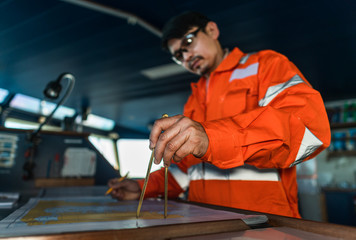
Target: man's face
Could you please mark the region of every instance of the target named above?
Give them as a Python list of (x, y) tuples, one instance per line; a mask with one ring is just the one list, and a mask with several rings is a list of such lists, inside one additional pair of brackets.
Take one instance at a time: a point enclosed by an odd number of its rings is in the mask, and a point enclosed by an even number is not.
[(180, 64), (189, 71), (196, 74), (201, 75), (206, 75), (211, 73), (216, 68), (218, 64), (216, 62), (218, 50), (217, 47), (217, 40), (210, 34), (197, 27), (193, 27), (180, 39), (170, 39), (168, 42), (168, 47), (173, 57), (173, 59), (178, 60), (177, 63)]

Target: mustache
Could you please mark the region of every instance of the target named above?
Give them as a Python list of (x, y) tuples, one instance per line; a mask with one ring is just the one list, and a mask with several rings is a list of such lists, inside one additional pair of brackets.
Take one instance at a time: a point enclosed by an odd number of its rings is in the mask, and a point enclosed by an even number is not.
[(194, 63), (196, 59), (203, 59), (203, 57), (199, 55), (195, 56), (189, 60), (188, 65), (190, 69), (192, 68), (192, 64)]

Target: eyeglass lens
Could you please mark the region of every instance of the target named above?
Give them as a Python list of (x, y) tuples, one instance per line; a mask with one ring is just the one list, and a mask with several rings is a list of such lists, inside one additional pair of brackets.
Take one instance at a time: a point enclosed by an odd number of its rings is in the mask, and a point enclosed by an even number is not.
[(193, 32), (188, 34), (183, 38), (180, 49), (174, 53), (173, 58), (176, 62), (180, 64), (184, 61), (183, 52), (187, 52), (188, 51), (187, 48), (189, 48), (192, 43), (193, 43), (194, 39), (195, 38), (197, 33), (199, 32), (200, 28), (197, 29), (197, 30)]

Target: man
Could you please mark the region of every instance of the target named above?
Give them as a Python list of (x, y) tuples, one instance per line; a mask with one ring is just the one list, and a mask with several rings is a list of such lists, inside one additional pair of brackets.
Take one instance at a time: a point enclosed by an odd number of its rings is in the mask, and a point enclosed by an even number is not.
[[(165, 165), (169, 166), (169, 197), (176, 197), (189, 188), (188, 199), (192, 201), (225, 206), (300, 218), (298, 207), (296, 173), (296, 164), (314, 157), (330, 144), (330, 131), (329, 124), (321, 96), (317, 91), (313, 89), (295, 65), (282, 55), (270, 50), (247, 54), (236, 48), (229, 52), (221, 47), (218, 40), (219, 30), (216, 24), (201, 14), (193, 12), (186, 12), (170, 20), (163, 30), (162, 44), (172, 55), (173, 59), (191, 72), (202, 76), (197, 83), (192, 83), (192, 93), (185, 106), (183, 115), (174, 116), (156, 121), (150, 134), (150, 148), (155, 150), (155, 163), (157, 164), (163, 159)], [(108, 185), (114, 189), (112, 196), (121, 199), (138, 199), (144, 181), (127, 180), (120, 183), (110, 181)], [(155, 197), (164, 194), (164, 169), (151, 173), (145, 197)]]

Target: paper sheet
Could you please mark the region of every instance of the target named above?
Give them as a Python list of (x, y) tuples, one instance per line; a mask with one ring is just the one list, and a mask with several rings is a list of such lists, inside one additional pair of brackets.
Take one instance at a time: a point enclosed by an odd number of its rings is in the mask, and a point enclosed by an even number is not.
[(95, 152), (89, 149), (85, 148), (77, 148), (71, 147), (73, 148), (68, 148), (65, 150), (64, 157), (64, 165), (61, 172), (61, 176), (64, 177), (71, 177), (90, 176), (94, 176), (96, 169), (96, 156)]

